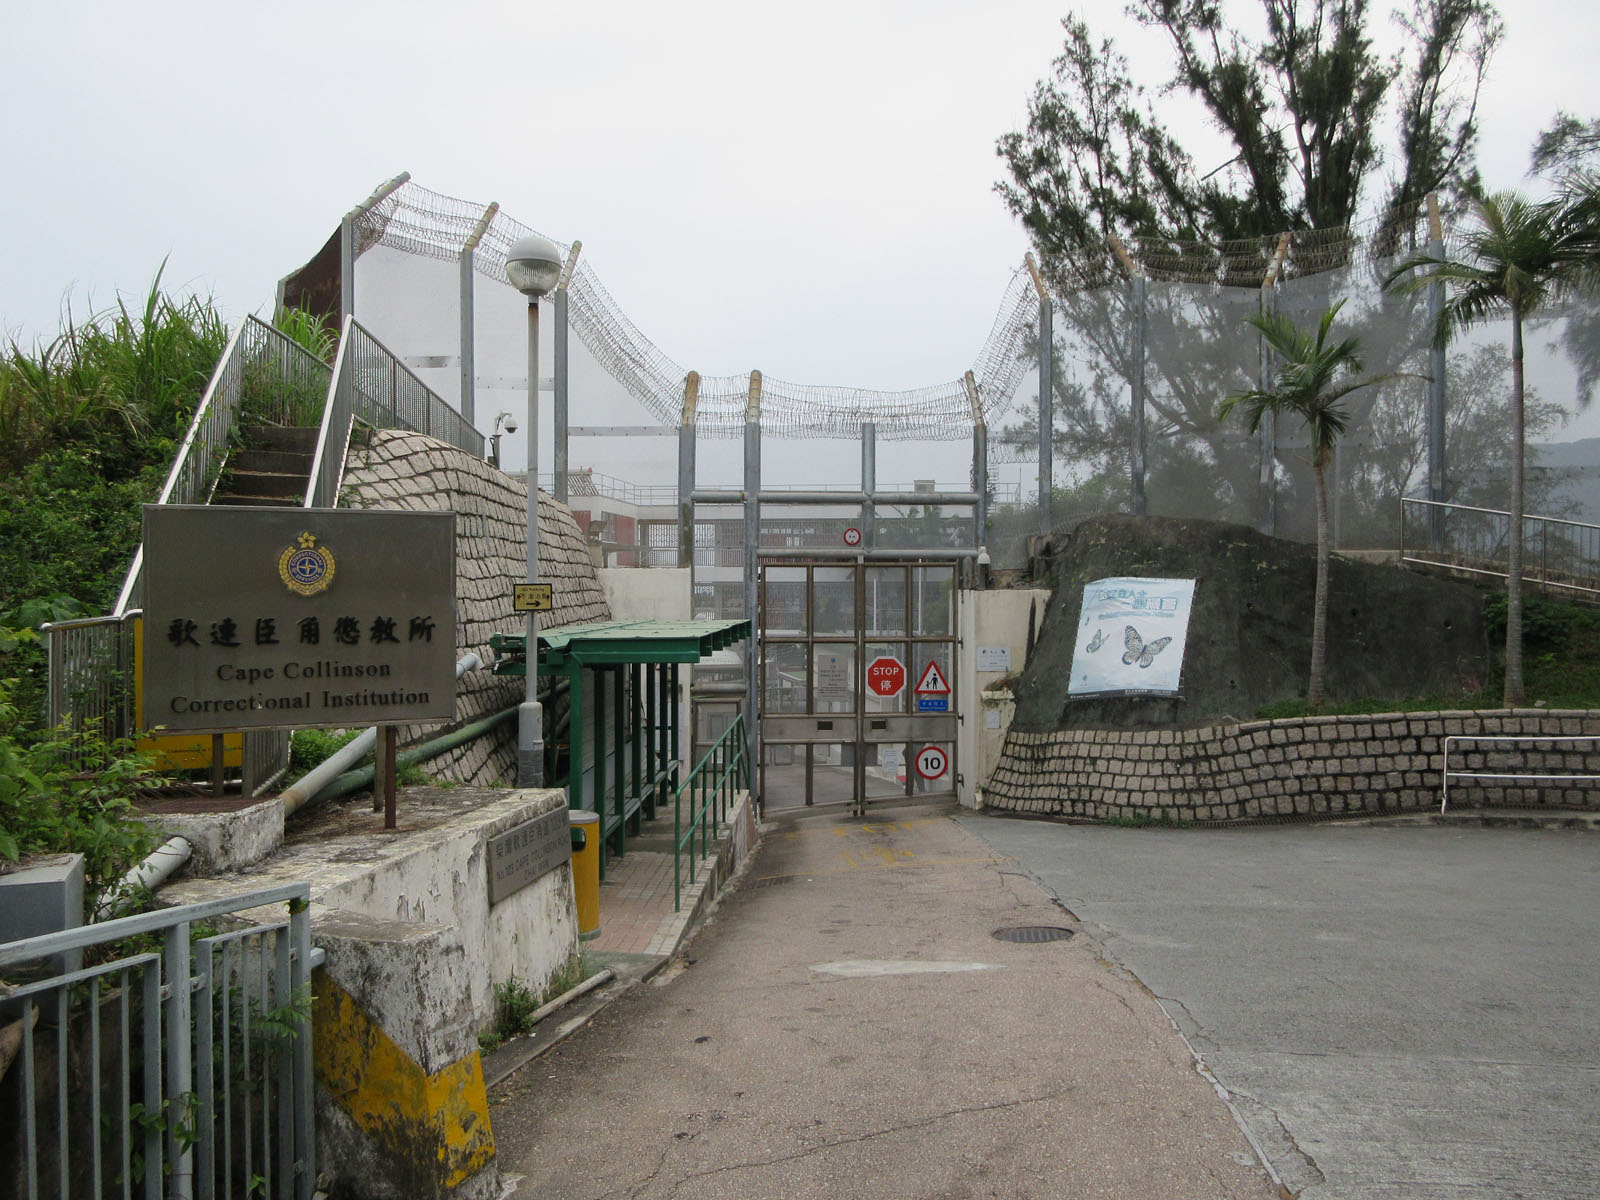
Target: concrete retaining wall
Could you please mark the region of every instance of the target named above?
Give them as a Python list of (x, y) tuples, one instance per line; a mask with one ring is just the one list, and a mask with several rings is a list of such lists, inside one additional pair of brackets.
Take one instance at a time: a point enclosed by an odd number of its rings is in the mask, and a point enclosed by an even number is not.
[[(365, 444), (350, 449), (340, 500), (341, 507), (457, 512), (458, 657), (472, 650), (488, 665), (494, 659), (488, 645), (491, 634), (522, 632), (527, 618), (512, 609), (512, 584), (526, 579), (527, 492), (521, 483), (462, 450), (413, 431), (371, 431)], [(547, 626), (611, 619), (611, 614), (584, 539), (568, 509), (541, 492), (539, 508), (540, 580), (552, 584), (554, 610), (540, 619)], [(424, 768), (431, 776), (487, 786), (516, 775), (516, 728), (507, 724), (495, 738), (480, 738), (429, 761)], [(518, 704), (524, 691), (522, 679), (495, 677), (487, 669), (468, 673), (458, 682), (456, 726)], [(441, 728), (416, 726), (401, 730), (402, 745), (439, 735)]]
[(361, 1196), (487, 1198), (500, 1193), (488, 1104), (476, 1037), (494, 1015), (494, 987), (514, 975), (538, 995), (578, 951), (577, 925), (570, 865), (555, 869), (493, 906), (488, 899), (488, 842), (492, 837), (566, 805), (561, 791), (519, 790), (399, 841), (375, 842), (361, 870), (341, 862), (313, 875), (313, 940), (326, 951), (326, 963), (314, 982), (316, 1075), (319, 1088), (319, 1161), (338, 1186)]
[[(323, 911), (446, 928), (464, 944), (460, 979), (432, 981), (430, 987), (446, 987), (460, 999), (451, 1005), (470, 1041), (493, 1014), (493, 987), (514, 975), (538, 992), (578, 947), (570, 867), (555, 870), (492, 907), (488, 900), (487, 847), (490, 838), (566, 805), (561, 790), (530, 789), (503, 793), (499, 798), (466, 809), (461, 815), (401, 839), (372, 837), (370, 846), (350, 847), (339, 861), (313, 867), (304, 861), (284, 863), (297, 878), (310, 878), (316, 934)], [(445, 1009), (428, 1002), (429, 1020), (437, 1027)]]
[[(1220, 724), (1193, 729), (1009, 731), (1001, 760), (981, 797), (985, 808), (1093, 819), (1120, 818), (1209, 822), (1267, 817), (1394, 813), (1439, 805), (1445, 735), (1600, 735), (1600, 713), (1589, 711), (1510, 710), (1333, 716)], [(1562, 807), (1600, 807), (1600, 794), (1590, 782), (1512, 787), (1451, 785), (1451, 804)], [(1593, 770), (1594, 755), (1571, 750), (1487, 745), (1452, 758), (1452, 770), (1512, 770), (1528, 773)]]

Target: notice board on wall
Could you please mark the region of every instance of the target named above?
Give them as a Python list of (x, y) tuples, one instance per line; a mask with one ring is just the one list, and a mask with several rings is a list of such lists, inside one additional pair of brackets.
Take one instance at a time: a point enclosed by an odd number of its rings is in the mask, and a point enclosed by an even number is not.
[(1116, 577), (1093, 581), (1085, 585), (1068, 691), (1069, 696), (1142, 695), (1176, 695), (1179, 690), (1188, 625), (1195, 587), (1194, 579)]

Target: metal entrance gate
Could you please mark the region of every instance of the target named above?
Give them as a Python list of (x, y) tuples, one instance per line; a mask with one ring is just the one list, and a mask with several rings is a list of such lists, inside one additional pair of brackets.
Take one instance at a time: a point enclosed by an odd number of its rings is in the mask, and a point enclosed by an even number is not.
[(955, 785), (958, 564), (948, 561), (799, 561), (789, 558), (759, 564), (760, 661), (758, 667), (761, 793), (764, 811), (825, 804), (847, 804), (862, 814), (870, 804), (916, 795), (954, 795)]

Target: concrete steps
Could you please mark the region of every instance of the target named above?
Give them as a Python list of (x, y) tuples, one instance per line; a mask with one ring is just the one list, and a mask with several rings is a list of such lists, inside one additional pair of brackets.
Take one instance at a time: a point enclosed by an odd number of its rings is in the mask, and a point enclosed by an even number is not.
[(243, 446), (231, 454), (211, 502), (220, 505), (251, 506), (297, 506), (304, 503), (319, 434), (319, 429), (270, 426), (255, 426), (246, 431)]

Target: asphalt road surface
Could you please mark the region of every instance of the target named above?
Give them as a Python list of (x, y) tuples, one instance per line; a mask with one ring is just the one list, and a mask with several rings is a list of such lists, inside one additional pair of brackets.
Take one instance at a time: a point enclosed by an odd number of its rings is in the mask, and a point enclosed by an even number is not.
[[(873, 1197), (942, 1200), (1269, 1200), (1279, 1195), (1239, 1126), (1157, 1004), (1137, 983), (1099, 958), (1092, 942), (1031, 880), (955, 822), (948, 803), (878, 811), (869, 822), (837, 813), (801, 813), (771, 824), (741, 881), (675, 963), (603, 1008), (589, 1024), (494, 1090), (492, 1116), (498, 1157), (516, 1198), (583, 1200), (834, 1200)], [(1051, 940), (1003, 941), (994, 932), (1038, 927), (1072, 935)]]
[(1450, 1197), (1594, 1200), (1600, 1187), (1600, 836), (1588, 833), (1506, 829), (1329, 825), (1208, 830), (1118, 829), (964, 815), (960, 821), (1001, 854), (1015, 859), (1100, 939), (1104, 952), (1152, 990), (1227, 1090), (1285, 1185), (1307, 1200), (1440, 1200)]

